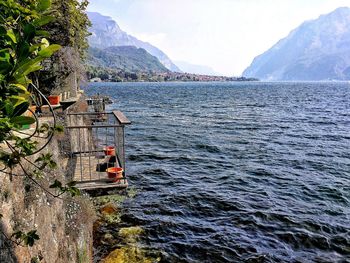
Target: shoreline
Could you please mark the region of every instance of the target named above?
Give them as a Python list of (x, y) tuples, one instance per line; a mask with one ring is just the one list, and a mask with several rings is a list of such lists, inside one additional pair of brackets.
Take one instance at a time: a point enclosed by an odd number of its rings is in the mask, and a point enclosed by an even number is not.
[(123, 203), (128, 199), (133, 199), (137, 193), (132, 187), (122, 192), (107, 193), (107, 195), (92, 197), (91, 198), (93, 204), (96, 212), (97, 218), (93, 225), (93, 262), (110, 263), (120, 262), (141, 263), (160, 262), (162, 258), (161, 252), (156, 250), (143, 248), (140, 243), (140, 240), (145, 233), (143, 228), (131, 222), (127, 222), (122, 218), (123, 214)]

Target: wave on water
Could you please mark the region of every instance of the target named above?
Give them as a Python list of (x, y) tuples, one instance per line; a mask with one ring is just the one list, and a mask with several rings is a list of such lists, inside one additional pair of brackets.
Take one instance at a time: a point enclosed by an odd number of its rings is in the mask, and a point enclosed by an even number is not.
[(121, 109), (134, 123), (127, 130), (127, 174), (131, 185), (139, 190), (135, 199), (125, 202), (123, 220), (144, 227), (146, 234), (142, 241), (142, 246), (161, 250), (165, 262), (350, 262), (350, 135), (350, 90), (347, 83), (136, 83), (132, 85), (120, 83), (90, 84), (86, 90), (88, 94), (97, 93), (110, 95), (115, 103), (109, 107)]

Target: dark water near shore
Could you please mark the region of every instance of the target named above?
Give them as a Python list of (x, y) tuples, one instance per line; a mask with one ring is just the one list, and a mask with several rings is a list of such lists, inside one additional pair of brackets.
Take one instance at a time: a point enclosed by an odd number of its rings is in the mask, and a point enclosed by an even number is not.
[(144, 227), (147, 233), (143, 245), (164, 251), (166, 262), (350, 262), (350, 84), (346, 83), (152, 83), (105, 84), (93, 84), (86, 89), (88, 94), (100, 92), (112, 96), (116, 103), (110, 107), (120, 109), (134, 122), (127, 132), (127, 161), (130, 184), (140, 190), (136, 198), (125, 204), (124, 219)]

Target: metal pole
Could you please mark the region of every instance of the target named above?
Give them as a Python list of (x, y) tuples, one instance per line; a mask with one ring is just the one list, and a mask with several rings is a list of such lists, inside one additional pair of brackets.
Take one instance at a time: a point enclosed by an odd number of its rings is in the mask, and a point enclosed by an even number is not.
[(79, 150), (80, 164), (80, 169), (81, 177), (81, 181), (83, 181), (83, 169), (82, 162), (82, 158), (81, 153), (82, 155), (81, 151), (82, 153), (81, 144), (80, 129), (79, 127), (78, 132), (79, 148), (80, 152)]
[(90, 128), (86, 131), (88, 132), (87, 137), (88, 135), (88, 148), (89, 154), (88, 152), (89, 163), (89, 167), (90, 181), (92, 178), (92, 174), (91, 159), (91, 142), (90, 144), (91, 140), (90, 135), (92, 136), (92, 129)]

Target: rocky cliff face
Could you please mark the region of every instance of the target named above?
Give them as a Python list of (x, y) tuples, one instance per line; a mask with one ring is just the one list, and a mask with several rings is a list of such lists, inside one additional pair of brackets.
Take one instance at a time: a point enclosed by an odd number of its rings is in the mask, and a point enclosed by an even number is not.
[(92, 27), (90, 29), (91, 35), (89, 38), (89, 42), (90, 46), (95, 48), (104, 49), (113, 46), (134, 46), (138, 48), (142, 48), (152, 55), (158, 58), (161, 63), (167, 68), (172, 71), (180, 72), (180, 70), (170, 59), (166, 54), (157, 48), (150, 44), (142, 41), (132, 36), (121, 30), (118, 24), (111, 18), (100, 14), (96, 12), (88, 12), (88, 16), (92, 23)]
[(288, 36), (277, 43), (270, 49), (261, 55), (255, 58), (250, 66), (244, 71), (243, 75), (247, 77), (256, 77), (262, 80), (350, 80), (350, 8), (344, 7), (337, 9), (331, 13), (321, 16), (315, 20), (305, 22), (300, 26), (291, 32)]
[[(82, 196), (73, 198), (66, 196), (62, 199), (58, 198), (54, 198), (46, 193), (26, 177), (18, 176), (11, 177), (0, 172), (0, 210), (3, 215), (0, 225), (0, 262), (13, 263), (53, 263), (82, 262), (87, 263), (92, 262), (92, 246), (93, 242), (92, 229), (95, 213), (93, 206), (88, 199)], [(40, 153), (51, 153), (59, 166), (49, 174), (45, 174), (43, 179), (38, 179), (45, 188), (49, 190), (49, 186), (56, 178), (62, 182), (71, 181), (66, 177), (67, 171), (67, 159), (60, 154), (61, 145), (67, 143), (69, 144), (68, 137), (62, 135), (53, 138), (48, 147), (35, 156), (31, 157), (32, 161), (39, 157)], [(36, 229), (40, 239), (35, 242), (33, 247), (19, 246), (9, 241), (8, 238), (12, 233), (19, 230), (26, 232)], [(12, 172), (19, 174), (22, 170)]]

